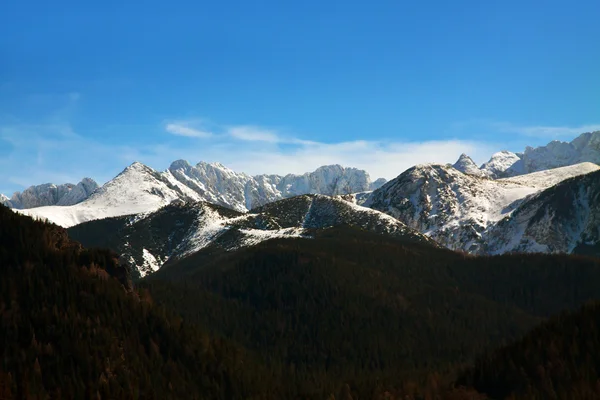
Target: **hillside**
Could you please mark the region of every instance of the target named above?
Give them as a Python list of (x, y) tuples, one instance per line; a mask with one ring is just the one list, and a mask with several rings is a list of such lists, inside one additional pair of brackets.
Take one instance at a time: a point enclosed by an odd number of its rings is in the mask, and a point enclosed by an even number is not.
[(600, 298), (600, 260), (567, 256), (521, 255), (490, 257), (472, 257), (346, 227), (338, 227), (319, 232), (312, 240), (294, 239), (275, 239), (256, 246), (218, 255), (205, 250), (166, 266), (141, 282), (154, 294), (155, 299), (181, 312), (186, 317), (254, 351), (270, 355), (269, 361), (311, 372), (315, 382), (341, 381), (349, 383), (358, 398), (365, 398), (378, 385), (400, 389), (401, 381), (419, 380), (436, 373), (441, 387), (444, 374), (470, 362), (479, 354), (519, 337), (547, 317), (564, 309), (574, 309), (590, 299)]
[(127, 270), (118, 264), (114, 254), (104, 250), (87, 250), (69, 239), (63, 229), (28, 219), (0, 205), (0, 344), (0, 397), (4, 399), (93, 398), (101, 399), (132, 398), (158, 399), (243, 398), (262, 393), (267, 398), (279, 398), (277, 384), (256, 359), (242, 349), (190, 326), (180, 318), (153, 304), (148, 292), (133, 292), (128, 281)]
[(277, 201), (246, 213), (239, 212), (206, 202), (186, 203), (172, 203), (153, 213), (92, 221), (69, 228), (69, 235), (87, 246), (107, 247), (118, 253), (133, 266), (132, 274), (142, 277), (159, 269), (164, 265), (209, 247), (217, 252), (229, 251), (252, 246), (270, 239), (299, 237), (310, 239), (315, 231), (334, 226), (352, 226), (378, 233), (411, 241), (438, 246), (431, 239), (409, 228), (401, 222), (383, 213), (349, 203), (340, 199), (319, 195), (305, 195)]
[(517, 342), (478, 359), (474, 367), (465, 372), (458, 380), (457, 384), (471, 386), (495, 399), (509, 398), (526, 400), (533, 399), (546, 399), (550, 400), (569, 399), (575, 400), (600, 398), (600, 388), (598, 384), (600, 372), (600, 302), (587, 305), (578, 311), (560, 315), (537, 327)]

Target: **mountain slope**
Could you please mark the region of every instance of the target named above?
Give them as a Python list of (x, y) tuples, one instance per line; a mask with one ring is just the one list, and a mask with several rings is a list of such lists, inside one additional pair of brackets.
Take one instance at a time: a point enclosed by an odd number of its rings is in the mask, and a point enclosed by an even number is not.
[(512, 251), (539, 252), (558, 252), (600, 255), (600, 170), (566, 180), (527, 199), (515, 210), (513, 214), (501, 221), (487, 233), (487, 242), (482, 251), (494, 254)]
[(15, 192), (9, 200), (5, 195), (0, 201), (4, 204), (13, 208), (24, 209), (47, 206), (67, 206), (79, 203), (87, 199), (98, 187), (97, 183), (93, 180), (89, 178), (85, 178), (76, 185), (70, 184), (55, 185), (51, 183), (29, 187), (24, 192)]
[(460, 249), (471, 252), (480, 252), (485, 242), (485, 232), (490, 227), (513, 212), (526, 197), (570, 177), (581, 175), (600, 169), (596, 164), (584, 163), (577, 165), (508, 179), (492, 180), (465, 174), (449, 166), (435, 165), (422, 165), (411, 168), (373, 193), (368, 199), (365, 206), (387, 213), (420, 232), (426, 234), (443, 245), (453, 249)]
[(401, 238), (407, 241), (426, 243), (437, 246), (433, 241), (409, 228), (404, 224), (387, 215), (374, 210), (354, 205), (342, 200), (320, 195), (304, 195), (274, 202), (247, 213), (242, 213), (205, 202), (185, 204), (171, 204), (151, 214), (93, 221), (70, 228), (70, 235), (87, 246), (101, 246), (111, 248), (132, 264), (142, 277), (157, 270), (164, 264), (182, 258), (209, 247), (215, 251), (229, 251), (258, 244), (263, 241), (277, 238), (312, 237), (314, 231), (334, 226), (352, 226), (378, 233)]

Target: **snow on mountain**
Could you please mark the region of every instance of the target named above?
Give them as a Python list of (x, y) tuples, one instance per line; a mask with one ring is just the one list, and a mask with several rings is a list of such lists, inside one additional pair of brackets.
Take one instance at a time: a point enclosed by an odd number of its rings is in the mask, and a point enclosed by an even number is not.
[(500, 179), (500, 181), (512, 182), (539, 189), (545, 189), (555, 185), (565, 180), (575, 176), (584, 175), (596, 171), (600, 169), (600, 165), (589, 162), (583, 162), (583, 163), (541, 171), (523, 175)]
[(596, 171), (569, 179), (536, 194), (525, 201), (511, 214), (492, 227), (486, 235), (486, 243), (481, 249), (480, 253), (495, 254), (510, 252), (578, 253), (600, 256), (600, 172), (596, 167)]
[(551, 141), (548, 145), (536, 148), (527, 147), (522, 157), (525, 170), (530, 172), (559, 167), (584, 162), (592, 162), (600, 165), (600, 131), (595, 131), (582, 134), (570, 142)]
[(159, 173), (141, 163), (135, 162), (116, 177), (94, 192), (86, 201), (70, 206), (58, 206), (40, 207), (32, 209), (17, 210), (22, 213), (36, 218), (45, 219), (64, 227), (68, 227), (91, 220), (103, 218), (151, 212), (175, 200), (199, 200), (193, 191), (185, 191), (165, 173)]
[[(514, 153), (507, 151), (503, 151), (493, 154), (489, 161), (483, 164), (479, 169), (486, 176), (494, 179), (514, 176), (588, 162), (600, 164), (600, 131), (596, 131), (582, 134), (570, 142), (563, 142), (555, 140), (546, 145), (535, 148), (527, 147), (523, 153)], [(473, 175), (477, 175), (471, 164), (463, 158), (468, 156), (463, 154), (454, 166), (458, 170)], [(463, 163), (469, 164), (469, 172), (464, 171)]]
[(169, 170), (175, 178), (198, 193), (203, 200), (209, 202), (242, 211), (246, 211), (273, 201), (302, 194), (320, 194), (333, 195), (357, 192), (368, 190), (373, 185), (381, 184), (381, 179), (371, 183), (369, 175), (364, 171), (353, 168), (345, 168), (339, 165), (334, 165), (319, 167), (316, 171), (299, 175), (290, 174), (285, 176), (271, 175), (263, 175), (251, 176), (241, 173), (237, 173), (218, 163), (211, 164), (202, 162), (194, 166), (183, 160), (178, 160), (172, 164)]
[(12, 207), (12, 205), (10, 203), (10, 199), (5, 195), (0, 193), (0, 204), (4, 205), (8, 207)]
[(79, 203), (87, 199), (98, 187), (97, 183), (93, 180), (89, 178), (85, 178), (76, 185), (70, 183), (58, 185), (50, 183), (34, 186), (28, 188), (22, 192), (15, 192), (10, 200), (10, 207), (18, 209), (28, 209), (38, 207), (57, 205), (58, 206), (67, 206)]
[(219, 163), (200, 163), (193, 167), (186, 160), (179, 160), (172, 163), (169, 170), (176, 179), (197, 193), (202, 200), (241, 211), (246, 211), (254, 206), (281, 198), (281, 194), (269, 179), (256, 179), (243, 173), (237, 173)]
[(468, 175), (483, 176), (484, 174), (470, 157), (464, 153), (462, 153), (457, 161), (452, 167)]
[[(169, 169), (163, 172), (158, 172), (140, 163), (134, 163), (114, 179), (95, 191), (93, 195), (82, 202), (77, 201), (89, 186), (90, 181), (85, 180), (62, 197), (59, 203), (49, 202), (55, 207), (39, 207), (35, 209), (23, 210), (24, 214), (45, 219), (66, 227), (94, 219), (152, 212), (174, 200), (189, 201), (204, 201), (241, 211), (245, 211), (280, 199), (308, 193), (327, 194), (332, 195), (366, 191), (372, 184), (368, 174), (364, 171), (353, 168), (345, 168), (339, 165), (323, 166), (313, 172), (300, 175), (265, 175), (251, 176), (236, 172), (218, 163), (211, 164), (202, 162), (194, 166), (183, 160), (179, 160), (172, 163)], [(41, 189), (37, 189), (36, 193), (45, 193), (51, 190), (44, 187), (45, 192)], [(77, 204), (67, 207), (59, 206)]]
[(534, 194), (565, 179), (587, 173), (598, 168), (592, 164), (584, 164), (508, 179), (493, 180), (465, 174), (452, 167), (440, 165), (429, 164), (413, 167), (371, 194), (364, 205), (386, 213), (404, 222), (410, 227), (429, 236), (443, 245), (452, 249), (459, 249), (471, 252), (478, 252), (485, 241), (485, 231), (492, 225), (511, 214), (527, 196)]
[[(383, 213), (349, 203), (343, 200), (320, 195), (303, 195), (274, 202), (246, 213), (240, 212), (204, 202), (192, 203), (173, 203), (150, 214), (93, 221), (73, 227), (69, 231), (70, 236), (88, 246), (102, 246), (111, 248), (116, 251), (134, 267), (142, 277), (155, 271), (170, 260), (179, 259), (209, 248), (213, 251), (229, 251), (258, 244), (263, 241), (275, 238), (308, 238), (317, 230), (335, 226), (348, 225), (404, 239), (438, 246), (433, 241), (409, 228), (403, 223)], [(99, 236), (97, 232), (108, 232)]]
[(499, 178), (517, 175), (524, 173), (521, 163), (521, 159), (520, 156), (509, 151), (501, 151), (492, 155), (489, 161), (483, 164), (480, 169), (484, 176), (492, 178)]

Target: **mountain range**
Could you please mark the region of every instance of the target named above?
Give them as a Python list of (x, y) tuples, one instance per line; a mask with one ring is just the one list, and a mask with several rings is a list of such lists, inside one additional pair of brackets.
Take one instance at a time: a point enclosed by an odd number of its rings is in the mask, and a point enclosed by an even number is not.
[[(194, 166), (181, 159), (172, 163), (169, 169), (163, 172), (159, 172), (138, 162), (133, 163), (116, 177), (73, 205), (51, 203), (44, 207), (29, 208), (21, 207), (24, 214), (48, 220), (64, 227), (68, 227), (94, 219), (152, 212), (175, 200), (186, 201), (204, 201), (243, 212), (273, 201), (304, 194), (317, 194), (334, 195), (368, 191), (380, 187), (386, 180), (379, 179), (373, 182), (365, 171), (334, 165), (320, 167), (316, 171), (300, 175), (289, 174), (285, 176), (273, 175), (250, 176), (243, 173), (237, 173), (218, 163), (209, 164), (202, 162)], [(43, 189), (49, 185), (28, 188), (23, 194), (15, 193), (14, 199), (22, 198), (26, 194), (45, 193)], [(27, 204), (47, 204), (42, 195), (37, 201), (29, 200)]]
[(501, 151), (492, 155), (489, 161), (478, 167), (467, 155), (463, 154), (454, 166), (462, 172), (477, 175), (486, 176), (492, 178), (501, 178), (514, 176), (586, 162), (600, 164), (600, 131), (595, 131), (582, 134), (570, 142), (564, 142), (556, 140), (552, 141), (546, 145), (534, 148), (528, 146), (523, 153), (515, 153), (507, 151)]
[(22, 192), (15, 192), (11, 198), (0, 193), (0, 203), (15, 209), (26, 209), (47, 206), (70, 206), (81, 202), (87, 199), (99, 186), (93, 179), (85, 178), (76, 185), (70, 183), (58, 185), (50, 183), (34, 186), (28, 188)]
[[(101, 187), (87, 177), (78, 185), (41, 185), (13, 195), (6, 203), (24, 214), (47, 220), (68, 228), (85, 244), (106, 246), (116, 251), (128, 260), (134, 272), (144, 276), (168, 262), (208, 246), (227, 251), (275, 237), (312, 237), (307, 229), (346, 225), (387, 233), (408, 235), (423, 240), (432, 240), (448, 248), (475, 254), (499, 254), (509, 252), (555, 252), (600, 254), (600, 234), (598, 230), (598, 181), (600, 177), (600, 132), (584, 133), (570, 143), (554, 141), (545, 146), (526, 149), (524, 153), (498, 152), (479, 168), (468, 155), (462, 154), (454, 165), (424, 164), (410, 168), (389, 182), (379, 179), (373, 182), (365, 171), (336, 165), (324, 166), (303, 175), (249, 175), (233, 171), (218, 163), (199, 163), (194, 166), (183, 160), (174, 161), (166, 171), (160, 172), (136, 162)], [(102, 238), (93, 231), (104, 232), (107, 225), (119, 233)], [(284, 215), (297, 215), (299, 219), (289, 222)], [(320, 216), (317, 224), (312, 215)]]

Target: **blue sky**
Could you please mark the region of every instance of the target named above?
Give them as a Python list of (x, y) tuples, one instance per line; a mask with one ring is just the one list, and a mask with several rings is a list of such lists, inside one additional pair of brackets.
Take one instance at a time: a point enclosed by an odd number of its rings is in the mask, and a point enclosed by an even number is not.
[(585, 130), (600, 129), (600, 30), (598, 1), (371, 1), (198, 1), (94, 2), (33, 0), (1, 5), (0, 21), (0, 192), (8, 194), (35, 183), (76, 181), (88, 175), (103, 183), (136, 159), (160, 170), (176, 159), (218, 161), (234, 169), (250, 173), (302, 173), (323, 164), (337, 163), (366, 169), (375, 177), (392, 178), (416, 162), (451, 162), (464, 150), (481, 163), (493, 152), (504, 149), (519, 151), (526, 145), (540, 145), (554, 139), (569, 140)]

